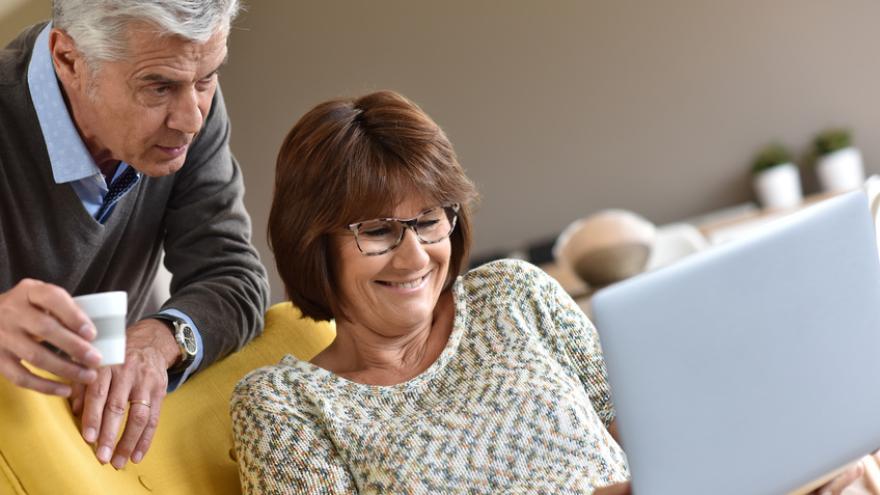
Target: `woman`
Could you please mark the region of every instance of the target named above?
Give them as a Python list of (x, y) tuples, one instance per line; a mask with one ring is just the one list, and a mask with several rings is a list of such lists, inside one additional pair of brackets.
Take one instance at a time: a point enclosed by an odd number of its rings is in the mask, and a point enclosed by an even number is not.
[(610, 434), (614, 417), (597, 336), (590, 322), (555, 281), (531, 265), (510, 260), (492, 263), (461, 275), (471, 240), (471, 206), (477, 195), (443, 131), (413, 103), (390, 91), (357, 98), (328, 101), (306, 114), (289, 133), (279, 153), (269, 232), (279, 271), (291, 300), (308, 316), (317, 320), (336, 319), (337, 337), (331, 346), (307, 363), (288, 355), (279, 365), (254, 371), (237, 386), (232, 403), (235, 439), (244, 493), (627, 493), (625, 455)]

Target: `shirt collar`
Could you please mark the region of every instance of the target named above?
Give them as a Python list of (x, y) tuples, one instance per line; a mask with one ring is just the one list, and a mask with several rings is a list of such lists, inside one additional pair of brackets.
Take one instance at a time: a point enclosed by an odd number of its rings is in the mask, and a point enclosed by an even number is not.
[(30, 93), (47, 148), (55, 182), (59, 184), (80, 180), (101, 173), (82, 140), (67, 109), (54, 69), (49, 50), (49, 33), (52, 27), (50, 22), (42, 31), (36, 41), (28, 68), (28, 83)]

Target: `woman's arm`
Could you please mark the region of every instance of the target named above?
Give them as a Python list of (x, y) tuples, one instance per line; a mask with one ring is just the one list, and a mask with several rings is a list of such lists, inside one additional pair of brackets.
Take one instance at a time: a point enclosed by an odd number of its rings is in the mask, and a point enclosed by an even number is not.
[(543, 274), (540, 278), (538, 298), (546, 305), (551, 321), (545, 323), (549, 331), (549, 345), (555, 348), (562, 361), (575, 373), (588, 395), (594, 409), (607, 428), (612, 424), (615, 414), (611, 400), (606, 368), (598, 334), (593, 324), (576, 303), (555, 280)]
[(596, 489), (593, 493), (593, 495), (631, 495), (631, 489), (630, 482), (626, 482), (620, 483), (613, 485)]
[(615, 418), (607, 427), (607, 429), (610, 434), (618, 444), (622, 446), (620, 440), (616, 423), (616, 419)]

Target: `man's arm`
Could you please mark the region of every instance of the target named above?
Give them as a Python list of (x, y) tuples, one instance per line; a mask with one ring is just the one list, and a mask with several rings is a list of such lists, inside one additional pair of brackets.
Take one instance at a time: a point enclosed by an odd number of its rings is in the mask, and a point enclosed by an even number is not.
[(163, 306), (163, 310), (174, 309), (191, 318), (202, 339), (204, 355), (200, 367), (204, 367), (238, 349), (260, 333), (268, 300), (268, 284), (265, 270), (251, 241), (251, 222), (243, 203), (244, 187), (241, 171), (228, 146), (230, 127), (219, 87), (205, 129), (194, 144), (186, 165), (174, 176), (174, 187), (165, 216), (165, 263), (172, 275), (171, 298)]

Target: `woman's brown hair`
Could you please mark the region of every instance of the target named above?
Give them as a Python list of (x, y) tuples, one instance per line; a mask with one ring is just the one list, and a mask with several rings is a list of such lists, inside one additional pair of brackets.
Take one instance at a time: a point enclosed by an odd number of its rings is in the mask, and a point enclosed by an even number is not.
[(380, 91), (357, 98), (334, 99), (318, 105), (302, 117), (286, 136), (277, 158), (274, 196), (269, 218), (268, 235), (280, 276), (290, 299), (308, 317), (318, 320), (328, 320), (342, 315), (335, 278), (330, 236), (352, 222), (386, 216), (402, 201), (415, 195), (437, 204), (460, 203), (458, 225), (451, 236), (451, 255), (449, 273), (443, 289), (448, 289), (465, 266), (471, 242), (471, 208), (478, 195), (474, 186), (466, 176), (446, 135), (435, 122), (416, 105), (393, 91)]

